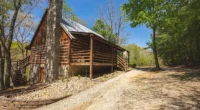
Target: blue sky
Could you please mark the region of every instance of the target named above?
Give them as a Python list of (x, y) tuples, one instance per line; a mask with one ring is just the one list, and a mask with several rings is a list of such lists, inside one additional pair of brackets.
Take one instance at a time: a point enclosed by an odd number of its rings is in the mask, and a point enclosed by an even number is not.
[[(87, 25), (87, 27), (91, 28), (95, 23), (99, 16), (99, 10), (100, 6), (105, 6), (106, 2), (106, 0), (66, 0), (67, 4), (72, 8), (74, 13), (79, 17), (85, 21)], [(130, 25), (128, 25), (125, 30), (129, 35), (127, 42), (129, 44), (134, 43), (138, 45), (139, 46), (144, 47), (146, 46), (146, 42), (150, 40), (150, 38), (151, 30), (147, 28), (143, 25), (138, 26), (134, 28), (130, 27)], [(42, 9), (37, 8), (37, 9), (34, 10), (34, 13), (36, 17), (37, 21), (41, 21), (40, 20), (44, 12)], [(114, 4), (115, 4), (116, 8), (120, 8), (120, 6), (124, 3), (128, 1), (126, 0), (113, 0)], [(46, 8), (48, 4), (47, 5), (47, 0), (41, 5)]]

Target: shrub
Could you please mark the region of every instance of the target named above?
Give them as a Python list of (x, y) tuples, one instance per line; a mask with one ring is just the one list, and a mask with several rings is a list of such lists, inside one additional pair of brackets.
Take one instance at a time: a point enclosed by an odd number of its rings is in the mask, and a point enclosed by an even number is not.
[(132, 69), (133, 68), (136, 68), (137, 65), (135, 64), (131, 64)]
[(60, 76), (59, 78), (63, 83), (65, 79), (65, 77), (64, 76)]
[(81, 77), (79, 73), (78, 76), (78, 77), (80, 81), (80, 77)]

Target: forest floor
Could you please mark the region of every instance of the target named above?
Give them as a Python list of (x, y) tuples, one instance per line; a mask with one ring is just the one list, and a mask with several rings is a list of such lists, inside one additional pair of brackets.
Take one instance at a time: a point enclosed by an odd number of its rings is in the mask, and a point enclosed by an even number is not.
[(130, 71), (126, 73), (94, 86), (79, 93), (58, 102), (37, 109), (46, 110), (64, 110), (62, 109), (71, 110), (130, 110), (158, 110), (162, 109), (179, 110), (189, 110), (187, 109), (195, 110), (200, 109), (200, 69), (178, 68), (165, 68), (161, 71), (156, 72), (152, 72), (150, 68), (139, 68)]

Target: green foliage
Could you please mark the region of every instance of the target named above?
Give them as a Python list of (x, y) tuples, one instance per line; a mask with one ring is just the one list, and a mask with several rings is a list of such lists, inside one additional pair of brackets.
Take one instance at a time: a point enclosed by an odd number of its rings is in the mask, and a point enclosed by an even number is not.
[(101, 19), (98, 19), (95, 24), (92, 28), (92, 30), (98, 33), (104, 37), (106, 39), (114, 44), (120, 45), (119, 42), (126, 39), (123, 39), (125, 38), (119, 37), (115, 34), (114, 35), (110, 26), (105, 24)]
[(79, 73), (78, 75), (78, 79), (80, 80), (80, 76), (81, 77)]
[(129, 35), (130, 34), (125, 31), (124, 31), (127, 26), (127, 23), (125, 19), (126, 17), (124, 13), (121, 9), (116, 7), (114, 3), (114, 0), (107, 0), (105, 5), (101, 7), (100, 8), (99, 12), (99, 17), (96, 22), (96, 23), (92, 29), (100, 34), (105, 37), (108, 41), (112, 42), (112, 43), (120, 46), (125, 45), (127, 38)]
[(114, 36), (111, 31), (111, 27), (105, 24), (104, 23), (101, 19), (98, 19), (95, 24), (92, 28), (92, 30), (93, 30), (98, 33), (105, 37), (107, 40), (112, 41), (112, 38), (110, 37)]
[(62, 13), (65, 17), (69, 17), (69, 18), (74, 20), (77, 21), (79, 19), (74, 13), (71, 7), (69, 7), (69, 6), (66, 2), (65, 0), (63, 3), (63, 6)]
[(160, 68), (158, 60), (157, 50), (156, 41), (156, 33), (158, 28), (162, 27), (165, 23), (166, 15), (167, 10), (168, 12), (168, 8), (172, 2), (171, 0), (129, 0), (129, 2), (123, 5), (123, 9), (127, 15), (127, 17), (131, 22), (131, 26), (134, 27), (139, 26), (137, 25), (143, 24), (152, 29), (153, 33), (152, 34), (152, 47), (151, 49), (153, 50), (155, 63), (157, 69), (161, 69)]
[(154, 65), (154, 60), (153, 53), (150, 51), (142, 48), (134, 44), (130, 44), (130, 45), (123, 47), (126, 49), (129, 51), (130, 51), (130, 64), (132, 67), (141, 66), (150, 66)]
[(170, 1), (168, 0), (129, 0), (129, 2), (123, 5), (123, 9), (128, 16), (128, 18), (131, 22), (131, 26), (134, 27), (138, 26), (136, 25), (144, 24), (148, 27), (153, 28), (151, 29), (156, 28), (160, 26), (164, 19), (166, 10), (170, 4)]
[(131, 64), (130, 65), (132, 68), (136, 68), (137, 65), (135, 64)]
[(30, 81), (30, 76), (31, 72), (30, 74), (31, 70), (30, 72), (30, 66), (27, 66), (26, 71), (27, 82), (28, 81)]
[(166, 65), (189, 65), (200, 64), (200, 18), (199, 20), (200, 12), (200, 1), (198, 0), (194, 0), (192, 1), (188, 1), (177, 3), (177, 5), (173, 5), (170, 9), (177, 9), (168, 11), (166, 18), (167, 18), (167, 23), (161, 28), (160, 28), (158, 32), (159, 36), (157, 39), (158, 51), (160, 56), (163, 60)]
[[(18, 46), (17, 41), (15, 41), (13, 40), (11, 47), (11, 57), (12, 61), (15, 61), (20, 60), (24, 57), (22, 57), (22, 53)], [(24, 45), (23, 43), (24, 47), (29, 43), (24, 43)]]
[(108, 77), (106, 75), (105, 73), (102, 77), (103, 77), (104, 79)]
[(63, 83), (65, 81), (65, 77), (64, 76), (60, 76), (59, 78)]
[(147, 42), (148, 46), (154, 50), (155, 46), (156, 45), (159, 56), (163, 59), (164, 64), (169, 65), (191, 65), (200, 64), (200, 0), (129, 0), (129, 2), (123, 5), (123, 10), (127, 13), (128, 18), (131, 22), (131, 26), (134, 27), (140, 24), (144, 24), (148, 27), (156, 31), (156, 40), (153, 40), (153, 42)]
[(86, 25), (86, 22), (81, 19), (77, 16), (75, 14), (73, 11), (73, 9), (67, 4), (65, 0), (63, 1), (62, 14), (63, 16), (68, 17), (68, 18), (80, 23), (80, 24), (85, 25)]
[(20, 50), (18, 47), (17, 42), (15, 42), (13, 41), (11, 48), (11, 57), (13, 61), (16, 61), (21, 59), (22, 57)]

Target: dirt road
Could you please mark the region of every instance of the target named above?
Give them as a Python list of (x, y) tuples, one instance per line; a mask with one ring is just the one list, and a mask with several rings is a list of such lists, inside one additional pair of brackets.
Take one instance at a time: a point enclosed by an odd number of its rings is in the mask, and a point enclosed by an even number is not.
[[(167, 70), (155, 73), (153, 72), (138, 70), (133, 70), (118, 76), (112, 79), (81, 92), (68, 98), (47, 106), (40, 108), (40, 110), (150, 110), (167, 109), (174, 110), (181, 109), (179, 110), (186, 109), (191, 109), (193, 110), (200, 109), (200, 84), (199, 75), (199, 71), (194, 71), (186, 70), (182, 71), (176, 70)], [(190, 76), (184, 76), (189, 75)], [(196, 76), (197, 77), (191, 77)]]

